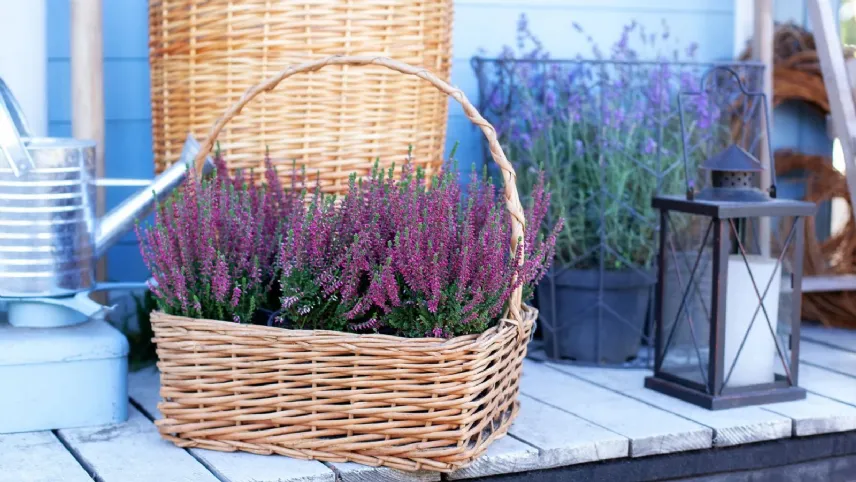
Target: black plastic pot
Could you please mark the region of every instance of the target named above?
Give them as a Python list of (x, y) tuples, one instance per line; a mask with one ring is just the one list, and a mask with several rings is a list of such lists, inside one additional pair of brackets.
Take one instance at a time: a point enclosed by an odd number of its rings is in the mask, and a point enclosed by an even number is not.
[(601, 293), (601, 278), (599, 270), (561, 270), (548, 275), (539, 285), (537, 291), (544, 345), (547, 355), (552, 358), (564, 358), (586, 363), (611, 364), (623, 363), (636, 357), (639, 352), (653, 286), (656, 282), (655, 272), (651, 269), (641, 272), (633, 270), (611, 271), (603, 272)]

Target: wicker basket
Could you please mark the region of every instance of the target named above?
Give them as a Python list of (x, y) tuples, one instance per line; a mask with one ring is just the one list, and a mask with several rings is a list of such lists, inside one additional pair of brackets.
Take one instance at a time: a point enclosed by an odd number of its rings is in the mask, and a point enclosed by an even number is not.
[[(511, 295), (508, 312), (498, 325), (483, 333), (444, 340), (433, 338), (418, 339), (324, 331), (302, 331), (179, 317), (156, 312), (151, 315), (161, 374), (162, 418), (157, 423), (162, 436), (180, 446), (271, 454), (338, 462), (350, 461), (405, 470), (429, 470), (447, 472), (468, 464), (486, 450), (488, 444), (506, 432), (518, 409), (516, 398), (528, 338), (538, 312), (522, 303), (520, 288)], [(506, 205), (511, 215), (513, 248), (522, 240), (524, 221), (512, 167), (498, 144), (495, 132), (461, 92), (427, 71), (384, 58), (362, 57), (332, 57), (290, 68), (252, 88), (216, 122), (199, 153), (196, 163), (201, 163), (225, 125), (259, 94), (271, 90), (285, 78), (331, 66), (379, 66), (418, 77), (459, 102), (468, 118), (482, 130), (503, 176)]]
[[(385, 56), (428, 68), (447, 81), (450, 74), (453, 0), (377, 0), (309, 2), (305, 1), (149, 0), (149, 20), (154, 164), (158, 173), (178, 159), (188, 132), (200, 139), (225, 107), (237, 101), (246, 89), (288, 66), (335, 54)], [(266, 93), (241, 116), (236, 117), (220, 137), (230, 168), (254, 168), (259, 176), (263, 171), (263, 157), (268, 146), (282, 178), (289, 179), (293, 161), (319, 176), (325, 192), (342, 192), (347, 189), (347, 175), (352, 172), (367, 173), (377, 157), (384, 164), (403, 161), (410, 143), (414, 148), (414, 162), (433, 172), (442, 162), (447, 115), (447, 100), (429, 85), (379, 69), (352, 69), (342, 66), (304, 76), (291, 84), (288, 90)]]

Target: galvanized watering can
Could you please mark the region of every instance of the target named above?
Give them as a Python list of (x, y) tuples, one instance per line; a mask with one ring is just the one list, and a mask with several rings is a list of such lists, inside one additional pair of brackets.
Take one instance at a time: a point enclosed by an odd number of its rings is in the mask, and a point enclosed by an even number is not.
[[(157, 202), (182, 183), (188, 172), (187, 166), (198, 150), (198, 144), (189, 136), (181, 159), (153, 180), (99, 179), (95, 177), (96, 142), (66, 138), (32, 138), (20, 109), (5, 84), (0, 80), (0, 179), (0, 298), (7, 306), (9, 323), (16, 326), (40, 327), (73, 325), (89, 319), (107, 308), (88, 297), (92, 291), (141, 287), (143, 283), (95, 283), (96, 260), (133, 227), (136, 220), (146, 216)], [(96, 218), (96, 189), (100, 186), (141, 186), (140, 190), (101, 218)], [(209, 171), (214, 167), (209, 158), (204, 170)]]

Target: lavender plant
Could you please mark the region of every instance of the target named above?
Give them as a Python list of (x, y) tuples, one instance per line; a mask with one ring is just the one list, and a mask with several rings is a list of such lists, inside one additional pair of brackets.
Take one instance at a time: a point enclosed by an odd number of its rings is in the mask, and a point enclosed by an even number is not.
[[(583, 269), (597, 268), (602, 264), (608, 271), (651, 266), (655, 253), (654, 230), (656, 214), (649, 204), (655, 193), (680, 194), (685, 189), (681, 147), (682, 137), (676, 101), (680, 89), (698, 89), (698, 73), (678, 63), (695, 58), (696, 44), (663, 53), (672, 39), (665, 23), (660, 34), (649, 33), (635, 22), (625, 27), (619, 40), (613, 45), (608, 56), (587, 36), (595, 60), (591, 61), (552, 62), (547, 51), (529, 29), (525, 16), (520, 17), (517, 49), (505, 48), (488, 85), (488, 117), (498, 129), (502, 145), (516, 165), (523, 197), (532, 197), (541, 169), (548, 174), (553, 202), (545, 219), (566, 219), (565, 226), (558, 237), (556, 249), (558, 264)], [(691, 144), (705, 135), (720, 114), (700, 101), (686, 107), (692, 111), (685, 135)], [(641, 45), (643, 53), (630, 47), (635, 37)], [(586, 35), (578, 24), (572, 25), (578, 34)]]

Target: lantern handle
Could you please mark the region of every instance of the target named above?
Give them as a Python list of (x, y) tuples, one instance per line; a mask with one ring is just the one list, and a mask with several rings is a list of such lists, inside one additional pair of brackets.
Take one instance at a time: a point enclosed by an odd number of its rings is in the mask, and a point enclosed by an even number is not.
[(769, 157), (770, 185), (768, 189), (770, 197), (776, 198), (777, 191), (776, 187), (777, 183), (774, 152), (772, 146), (770, 126), (771, 113), (767, 95), (762, 91), (758, 92), (748, 90), (740, 75), (729, 65), (716, 65), (707, 70), (699, 80), (699, 91), (684, 91), (678, 93), (678, 106), (681, 129), (682, 153), (687, 183), (687, 200), (693, 200), (695, 192), (694, 180), (689, 175), (689, 163), (687, 155), (687, 143), (682, 99), (683, 95), (701, 95), (705, 93), (705, 87), (708, 83), (708, 79), (717, 71), (724, 71), (731, 74), (736, 82), (741, 94), (747, 97), (761, 97), (764, 123), (764, 135)]

